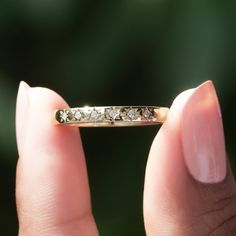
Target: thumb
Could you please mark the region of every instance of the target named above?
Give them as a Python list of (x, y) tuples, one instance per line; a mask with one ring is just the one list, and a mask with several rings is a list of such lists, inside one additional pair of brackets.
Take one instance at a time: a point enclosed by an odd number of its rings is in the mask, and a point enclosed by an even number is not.
[(222, 122), (218, 100), (214, 87), (210, 80), (201, 85), (195, 89), (187, 90), (178, 96), (171, 107), (168, 119), (162, 127), (155, 138), (151, 148), (147, 165), (146, 170), (144, 193), (144, 214), (145, 228), (148, 236), (158, 235), (165, 236), (183, 236), (187, 235), (195, 236), (210, 235), (214, 236), (231, 235), (236, 235), (236, 185), (230, 169), (227, 163)]

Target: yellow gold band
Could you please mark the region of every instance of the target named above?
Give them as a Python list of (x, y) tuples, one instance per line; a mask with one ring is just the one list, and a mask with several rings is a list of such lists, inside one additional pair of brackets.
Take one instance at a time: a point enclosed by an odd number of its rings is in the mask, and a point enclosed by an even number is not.
[(168, 113), (169, 109), (165, 107), (151, 106), (113, 106), (91, 107), (86, 106), (84, 107), (71, 108), (63, 109), (59, 109), (55, 111), (55, 120), (57, 124), (65, 125), (69, 125), (81, 127), (109, 127), (132, 126), (139, 126), (154, 125), (162, 123), (166, 120)]

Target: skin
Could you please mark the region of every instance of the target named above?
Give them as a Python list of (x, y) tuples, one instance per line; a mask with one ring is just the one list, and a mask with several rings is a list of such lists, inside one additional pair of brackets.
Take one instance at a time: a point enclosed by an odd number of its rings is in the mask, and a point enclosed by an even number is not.
[[(69, 106), (60, 96), (51, 90), (43, 88), (30, 88), (26, 83), (21, 83), (17, 101), (16, 122), (16, 131), (19, 156), (16, 181), (16, 199), (19, 222), (19, 236), (29, 236), (48, 235), (61, 236), (67, 235), (95, 236), (99, 235), (91, 209), (90, 195), (84, 154), (78, 129), (74, 127), (66, 127), (53, 125), (50, 117), (55, 109)], [(195, 89), (182, 92), (175, 100), (171, 107), (168, 119), (160, 129), (151, 146), (146, 169), (143, 207), (145, 228), (147, 236), (213, 236), (236, 235), (236, 185), (228, 163), (225, 170), (221, 170), (220, 178), (210, 182), (198, 181), (190, 172), (186, 165), (182, 144), (181, 124), (183, 117), (183, 110)], [(195, 123), (187, 122), (188, 129), (194, 129)], [(211, 112), (212, 105), (204, 112)], [(222, 151), (224, 143), (219, 141)], [(223, 159), (218, 156), (219, 161)]]

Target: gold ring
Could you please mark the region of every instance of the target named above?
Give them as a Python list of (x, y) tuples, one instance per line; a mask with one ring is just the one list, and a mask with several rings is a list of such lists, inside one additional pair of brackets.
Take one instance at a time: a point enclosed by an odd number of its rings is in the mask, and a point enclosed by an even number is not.
[(169, 108), (165, 107), (151, 106), (102, 106), (94, 107), (84, 106), (86, 107), (69, 108), (56, 110), (54, 114), (54, 119), (56, 124), (65, 125), (69, 125), (81, 127), (110, 127), (133, 126), (139, 126), (154, 125), (163, 123), (167, 118)]

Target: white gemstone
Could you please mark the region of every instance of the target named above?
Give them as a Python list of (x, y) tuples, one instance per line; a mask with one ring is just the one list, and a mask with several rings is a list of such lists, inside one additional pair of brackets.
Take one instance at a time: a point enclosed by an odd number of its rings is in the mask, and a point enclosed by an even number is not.
[(91, 112), (89, 110), (85, 110), (84, 112), (83, 110), (83, 117), (88, 120), (90, 117)]
[(92, 120), (96, 120), (100, 117), (100, 113), (98, 111), (94, 110), (90, 113), (90, 117)]
[(147, 119), (149, 119), (150, 118), (152, 114), (148, 108), (146, 108), (142, 113), (143, 116)]
[(133, 120), (138, 118), (138, 115), (136, 110), (132, 109), (131, 109), (127, 112), (127, 116), (131, 119)]
[(80, 120), (82, 116), (80, 111), (77, 111), (74, 115), (74, 117), (78, 120)]
[(65, 122), (67, 118), (68, 117), (66, 112), (64, 112), (61, 114), (61, 117)]
[(116, 119), (119, 114), (119, 111), (114, 109), (110, 110), (108, 114), (109, 114), (109, 115), (112, 119)]

